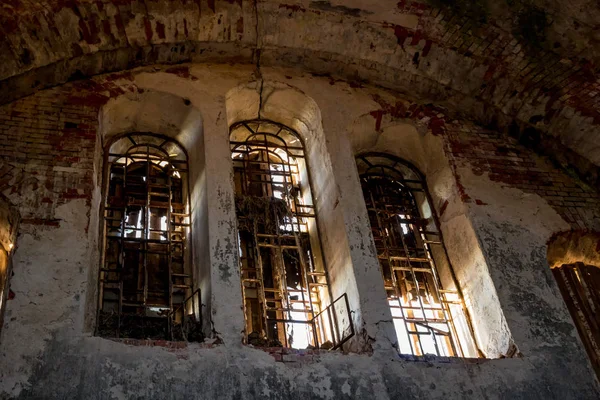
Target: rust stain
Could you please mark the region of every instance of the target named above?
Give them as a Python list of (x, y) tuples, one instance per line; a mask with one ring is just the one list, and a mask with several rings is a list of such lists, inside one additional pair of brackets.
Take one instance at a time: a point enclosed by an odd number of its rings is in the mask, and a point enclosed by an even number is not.
[(151, 23), (148, 19), (145, 19), (144, 22), (144, 26), (146, 37), (148, 41), (151, 41), (153, 36), (153, 32), (152, 28)]
[(165, 25), (159, 21), (157, 21), (156, 24), (156, 31), (160, 39), (164, 39), (166, 38), (165, 31)]
[(243, 17), (240, 17), (237, 21), (236, 26), (236, 30), (239, 35), (243, 34), (244, 30), (244, 24)]
[(449, 204), (449, 201), (447, 200), (446, 199), (440, 208), (440, 211), (439, 216), (441, 217), (443, 215), (447, 208)]

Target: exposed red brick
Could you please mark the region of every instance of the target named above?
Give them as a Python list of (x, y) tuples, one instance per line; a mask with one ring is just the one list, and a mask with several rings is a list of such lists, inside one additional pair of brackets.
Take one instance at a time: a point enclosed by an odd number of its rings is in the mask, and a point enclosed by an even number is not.
[(429, 122), (429, 127), (434, 135), (441, 135), (444, 133), (445, 127), (445, 123), (443, 119), (439, 118), (434, 118)]
[(86, 106), (86, 105), (91, 106), (102, 106), (108, 101), (110, 97), (106, 95), (99, 93), (89, 93), (81, 94), (77, 93), (68, 97), (67, 102), (71, 104)]
[[(528, 193), (535, 193), (545, 199), (563, 219), (572, 225), (573, 229), (589, 229), (600, 221), (600, 196), (594, 189), (582, 184), (571, 176), (547, 163), (541, 158), (518, 143), (514, 139), (495, 132), (471, 125), (457, 123), (446, 127), (444, 138), (448, 144), (447, 151), (455, 171), (457, 166), (469, 166), (476, 175), (488, 174), (489, 179), (503, 186), (513, 187)], [(455, 173), (459, 191), (463, 201), (470, 202), (468, 191), (460, 182), (460, 177)], [(475, 198), (475, 204), (485, 205), (483, 201)]]
[(153, 36), (153, 32), (152, 28), (151, 23), (148, 19), (145, 19), (144, 22), (144, 28), (147, 40), (150, 42), (151, 41)]
[(198, 78), (190, 74), (189, 69), (189, 67), (185, 66), (175, 66), (177, 67), (172, 67), (167, 69), (165, 72), (174, 74), (181, 77), (186, 78), (193, 80), (197, 80)]
[(284, 4), (280, 4), (279, 7), (280, 9), (284, 9), (296, 12), (300, 11), (305, 12), (306, 12), (306, 9), (298, 5), (292, 5)]
[(398, 45), (404, 49), (404, 44), (405, 40), (409, 37), (409, 30), (401, 26), (396, 25), (395, 27), (394, 25), (394, 35), (396, 36)]
[(120, 34), (126, 34), (125, 29), (125, 27), (122, 18), (120, 14), (116, 14), (114, 18), (115, 18), (115, 23)]
[(382, 110), (374, 110), (376, 111), (371, 111), (370, 114), (375, 120), (375, 129), (376, 131), (380, 131), (381, 127), (382, 118), (384, 114), (384, 111)]
[(24, 218), (26, 219), (22, 219), (20, 223), (23, 225), (39, 225), (53, 227), (59, 227), (60, 225), (59, 220), (49, 220), (37, 218)]
[(244, 22), (243, 17), (240, 17), (237, 21), (236, 26), (236, 30), (238, 34), (243, 34), (244, 30)]
[(496, 72), (497, 64), (490, 64), (484, 75), (484, 81), (488, 82), (492, 80), (493, 77), (495, 72)]
[(216, 11), (215, 4), (215, 0), (207, 0), (207, 4), (209, 8), (210, 8), (213, 13)]
[(110, 21), (105, 19), (105, 20), (102, 21), (103, 31), (105, 35), (110, 36), (112, 37), (112, 33), (111, 28)]
[(90, 44), (97, 44), (101, 42), (99, 35), (99, 31), (96, 25), (94, 20), (90, 20), (86, 23), (83, 19), (79, 19), (79, 25), (80, 31), (82, 35), (83, 40)]
[(428, 55), (431, 49), (432, 45), (432, 41), (428, 39), (426, 39), (425, 45), (423, 50), (422, 52), (422, 56), (425, 57)]
[(160, 39), (164, 39), (166, 38), (165, 31), (165, 25), (159, 21), (157, 21), (156, 24), (156, 31)]
[[(0, 162), (5, 162), (0, 172), (3, 176), (1, 181), (12, 201), (19, 206), (23, 225), (43, 226), (51, 228), (59, 227), (61, 221), (55, 218), (54, 212), (57, 207), (74, 199), (85, 199), (87, 204), (91, 203), (92, 180), (98, 109), (94, 101), (83, 101), (90, 93), (87, 88), (96, 89), (96, 85), (75, 82), (67, 89), (60, 88), (44, 91), (10, 104), (0, 107), (0, 131), (5, 132), (2, 128), (7, 126), (10, 131), (10, 138), (0, 146)], [(5, 168), (16, 162), (23, 167), (17, 168)], [(16, 149), (11, 151), (1, 151), (4, 149)]]
[(449, 201), (447, 200), (446, 199), (440, 208), (439, 214), (440, 218), (444, 213), (447, 208), (448, 204), (449, 206)]

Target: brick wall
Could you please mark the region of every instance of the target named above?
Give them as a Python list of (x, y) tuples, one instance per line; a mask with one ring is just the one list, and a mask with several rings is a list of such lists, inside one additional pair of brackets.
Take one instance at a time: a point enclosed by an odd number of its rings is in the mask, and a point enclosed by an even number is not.
[[(13, 203), (18, 205), (24, 224), (58, 225), (55, 214), (56, 207), (73, 199), (91, 199), (93, 163), (99, 107), (110, 98), (135, 89), (129, 80), (126, 88), (115, 84), (118, 78), (131, 77), (126, 73), (107, 75), (104, 79), (81, 81), (41, 92), (0, 107), (0, 189)], [(513, 187), (542, 196), (575, 229), (592, 230), (600, 225), (600, 198), (596, 190), (584, 183), (573, 174), (559, 168), (507, 135), (464, 122), (449, 121), (438, 108), (408, 103), (386, 104), (376, 97), (382, 108), (372, 112), (376, 130), (380, 128), (382, 116), (388, 115), (393, 118), (407, 118), (418, 121), (425, 117), (429, 118), (429, 127), (433, 133), (446, 137), (448, 155), (454, 167), (469, 166), (477, 174), (488, 173), (490, 179), (503, 186)], [(456, 175), (463, 201), (483, 205), (480, 199), (471, 198), (467, 189), (461, 187), (460, 176)]]
[[(4, 3), (0, 20), (3, 34), (0, 40), (0, 103), (29, 94), (35, 90), (91, 75), (157, 63), (178, 63), (192, 61), (197, 53), (204, 53), (210, 43), (216, 44), (222, 62), (243, 58), (248, 63), (260, 43), (269, 43), (260, 50), (276, 65), (303, 65), (309, 71), (323, 73), (320, 68), (325, 53), (328, 67), (349, 79), (375, 81), (425, 99), (434, 98), (450, 105), (483, 123), (494, 122), (505, 128), (514, 122), (550, 133), (543, 140), (558, 145), (553, 138), (586, 132), (572, 159), (579, 154), (591, 159), (594, 155), (587, 152), (600, 124), (600, 83), (598, 76), (600, 53), (594, 25), (583, 20), (595, 21), (600, 12), (598, 7), (580, 0), (571, 3), (515, 0), (493, 8), (483, 2), (427, 0), (406, 0), (390, 2), (363, 2), (359, 8), (332, 5), (325, 1), (313, 1), (305, 7), (296, 2), (212, 0), (58, 1), (13, 0)], [(302, 57), (296, 58), (285, 52), (295, 48)], [(333, 67), (334, 54), (345, 68)], [(224, 43), (232, 44), (227, 52)], [(583, 169), (596, 167), (586, 164)]]
[[(503, 187), (513, 187), (528, 193), (538, 194), (548, 202), (571, 226), (575, 230), (600, 230), (600, 197), (596, 188), (583, 181), (578, 175), (578, 169), (574, 168), (570, 171), (555, 163), (554, 158), (539, 155), (532, 148), (544, 152), (536, 138), (523, 133), (519, 140), (505, 133), (485, 128), (468, 121), (454, 119), (449, 116), (445, 109), (429, 104), (423, 104), (402, 100), (391, 103), (376, 95), (372, 95), (373, 100), (381, 107), (370, 112), (374, 120), (374, 130), (380, 130), (384, 120), (399, 121), (413, 120), (416, 125), (424, 124), (433, 135), (444, 137), (446, 144), (446, 153), (454, 170), (458, 188), (463, 202), (485, 205), (480, 199), (471, 198), (466, 187), (462, 186), (458, 167), (469, 167), (476, 175), (488, 174), (489, 178)], [(446, 209), (442, 204), (441, 213)]]
[[(455, 167), (469, 165), (474, 173), (479, 175), (487, 173), (490, 179), (504, 187), (513, 187), (528, 193), (538, 194), (543, 198), (576, 230), (593, 230), (600, 222), (600, 197), (596, 190), (565, 170), (558, 168), (545, 158), (540, 157), (511, 137), (467, 123), (454, 122), (445, 125), (445, 135), (448, 145), (448, 154)], [(460, 176), (456, 176), (464, 202), (485, 205), (481, 200), (469, 196), (468, 191), (461, 187)]]
[(20, 209), (23, 224), (39, 224), (53, 226), (59, 226), (55, 216), (56, 207), (76, 198), (91, 200), (93, 161), (98, 113), (97, 108), (79, 104), (66, 95), (72, 88), (65, 87), (41, 92), (4, 106), (0, 107), (0, 189)]

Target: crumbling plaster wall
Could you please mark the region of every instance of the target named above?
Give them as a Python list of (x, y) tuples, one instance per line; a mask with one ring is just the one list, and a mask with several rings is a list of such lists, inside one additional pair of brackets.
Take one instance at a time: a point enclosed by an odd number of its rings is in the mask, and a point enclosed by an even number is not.
[[(72, 83), (25, 99), (22, 103), (38, 105), (48, 101), (48, 114), (56, 113), (58, 123), (47, 128), (46, 134), (65, 135), (63, 117), (73, 109), (81, 110), (90, 148), (97, 148), (97, 124), (88, 129), (88, 108), (96, 108), (96, 119), (101, 106), (115, 98), (159, 91), (186, 100), (201, 114), (206, 167), (206, 182), (211, 273), (210, 316), (214, 333), (225, 343), (214, 347), (190, 344), (182, 350), (133, 346), (91, 336), (84, 328), (90, 273), (99, 248), (88, 238), (90, 221), (96, 210), (92, 208), (93, 172), (85, 173), (81, 180), (58, 180), (51, 206), (36, 215), (31, 205), (38, 193), (22, 189), (14, 192), (12, 200), (28, 213), (29, 220), (20, 231), (19, 248), (15, 255), (14, 299), (9, 302), (6, 321), (0, 340), (0, 392), (2, 397), (44, 398), (180, 398), (363, 398), (367, 396), (384, 399), (404, 398), (597, 398), (599, 388), (545, 261), (545, 243), (553, 232), (568, 229), (569, 225), (543, 197), (491, 180), (487, 174), (476, 175), (468, 162), (458, 163), (445, 133), (462, 122), (448, 120), (439, 109), (398, 98), (379, 89), (332, 81), (293, 70), (262, 68), (260, 77), (255, 75), (254, 66), (186, 65), (175, 67), (159, 66)], [(348, 287), (356, 292), (362, 323), (358, 330), (366, 338), (355, 347), (375, 344), (373, 354), (320, 354), (302, 362), (292, 357), (281, 363), (262, 351), (241, 345), (243, 325), (236, 244), (235, 218), (228, 139), (230, 90), (261, 80), (304, 93), (319, 107), (322, 129), (329, 156), (338, 198), (331, 201), (347, 240), (349, 260), (344, 267), (351, 277)], [(384, 131), (391, 119), (417, 127), (426, 149), (442, 139), (454, 185), (444, 186), (436, 175), (448, 174), (448, 168), (422, 167), (440, 200), (435, 205), (446, 231), (458, 206), (471, 224), (479, 248), (483, 255), (510, 333), (524, 356), (520, 358), (472, 361), (423, 358), (417, 361), (398, 356), (392, 346), (395, 341), (379, 273), (360, 200), (345, 191), (357, 185), (352, 139), (352, 122), (371, 118), (371, 132)], [(34, 109), (23, 108), (24, 116), (11, 113), (23, 105), (19, 102), (0, 109), (4, 124), (12, 128), (16, 140), (26, 141), (31, 127), (42, 129)], [(79, 184), (82, 198), (69, 199), (60, 194)], [(92, 172), (94, 152), (82, 152), (90, 161), (80, 160)], [(451, 194), (455, 205), (444, 205), (442, 193)], [(458, 245), (448, 250), (456, 254), (463, 248)], [(524, 198), (528, 207), (517, 207)], [(493, 329), (491, 334), (507, 334)], [(25, 166), (34, 162), (26, 157)]]
[(1, 45), (0, 90), (5, 94), (0, 102), (7, 102), (69, 80), (156, 63), (255, 61), (259, 57), (264, 65), (303, 66), (306, 70), (362, 82), (368, 82), (449, 105), (481, 123), (512, 131), (515, 136), (534, 141), (540, 150), (549, 152), (560, 161), (573, 166), (592, 181), (598, 182), (597, 164), (598, 127), (597, 66), (600, 53), (593, 22), (600, 12), (593, 2), (576, 1), (572, 4), (534, 0), (498, 1), (487, 0), (450, 2), (442, 0), (386, 1), (290, 0), (283, 2), (268, 0), (207, 0), (189, 1), (139, 0), (124, 2), (110, 0), (36, 1), (15, 0), (5, 4), (0, 19), (5, 34)]
[[(576, 334), (564, 330), (570, 321), (568, 312), (561, 298), (547, 264), (546, 245), (552, 234), (569, 228), (568, 224), (546, 203), (535, 195), (527, 194), (515, 189), (500, 188), (496, 185), (490, 185), (490, 181), (484, 176), (476, 176), (470, 170), (462, 169), (459, 172), (463, 178), (463, 184), (484, 204), (474, 207), (469, 207), (469, 219), (480, 236), (481, 247), (486, 259), (494, 268), (490, 268), (490, 274), (495, 281), (503, 281), (496, 288), (503, 300), (503, 308), (516, 343), (521, 352), (538, 356), (541, 352), (550, 349), (557, 355), (576, 351), (582, 356)], [(530, 314), (535, 314), (539, 319), (533, 321), (524, 316)], [(543, 323), (554, 326), (554, 331), (542, 327)], [(510, 313), (520, 309), (521, 313)]]
[[(197, 235), (187, 238), (193, 245), (188, 247), (188, 261), (192, 266), (191, 271), (194, 278), (194, 290), (199, 288), (201, 292), (201, 302), (206, 305), (204, 312), (206, 316), (210, 316), (211, 294), (209, 237), (208, 230), (208, 197), (203, 126), (203, 120), (200, 111), (192, 105), (190, 100), (170, 93), (150, 89), (144, 91), (128, 92), (107, 102), (100, 111), (99, 135), (103, 156), (107, 152), (111, 144), (123, 134), (134, 132), (145, 132), (164, 135), (173, 139), (181, 145), (186, 154), (189, 168), (188, 177), (192, 230)], [(89, 313), (94, 314), (97, 305), (96, 296), (88, 296)], [(205, 318), (203, 328), (207, 335), (212, 331), (211, 318)], [(98, 270), (91, 270), (90, 286), (96, 286)], [(102, 170), (104, 159), (100, 156), (97, 160), (97, 170)], [(99, 177), (100, 181), (105, 182), (107, 177)], [(93, 322), (89, 327), (93, 330)], [(104, 232), (100, 229), (100, 236)], [(94, 292), (90, 287), (90, 294)]]
[[(449, 288), (454, 287), (452, 274), (454, 273), (464, 297), (466, 306), (474, 325), (477, 347), (488, 357), (496, 357), (507, 353), (512, 340), (486, 261), (478, 242), (477, 234), (471, 224), (467, 209), (461, 200), (456, 181), (452, 172), (450, 161), (445, 153), (443, 137), (436, 136), (422, 123), (417, 124), (409, 120), (397, 120), (386, 116), (380, 123), (380, 130), (372, 129), (373, 117), (367, 113), (351, 123), (349, 139), (352, 143), (353, 153), (357, 155), (370, 152), (384, 153), (401, 158), (415, 166), (425, 176), (436, 216), (442, 214), (439, 221), (445, 245), (448, 249), (451, 267), (440, 264), (438, 270), (444, 287)], [(362, 202), (361, 189), (356, 179), (349, 179), (344, 192), (347, 196), (358, 200), (357, 215), (366, 214), (366, 205)], [(371, 238), (370, 226), (363, 226), (364, 236)]]
[[(267, 81), (266, 83), (254, 82), (234, 89), (228, 93), (227, 109), (229, 126), (239, 121), (263, 118), (284, 124), (297, 131), (303, 141), (306, 151), (308, 174), (311, 182), (313, 199), (318, 216), (317, 227), (320, 239), (325, 267), (328, 273), (331, 294), (324, 294), (324, 301), (329, 297), (336, 299), (344, 294), (348, 294), (352, 322), (359, 333), (348, 346), (358, 351), (369, 349), (373, 340), (380, 346), (388, 346), (395, 343), (395, 334), (390, 325), (390, 318), (375, 319), (383, 314), (378, 308), (370, 305), (378, 302), (383, 310), (387, 309), (380, 296), (371, 296), (371, 293), (382, 294), (376, 290), (370, 292), (366, 287), (358, 288), (363, 285), (379, 288), (379, 279), (378, 269), (370, 269), (366, 275), (357, 276), (356, 269), (360, 262), (356, 258), (360, 250), (349, 245), (348, 231), (352, 228), (346, 224), (344, 208), (338, 206), (342, 197), (339, 183), (332, 165), (333, 152), (329, 151), (330, 143), (325, 139), (332, 136), (330, 131), (326, 136), (323, 124), (326, 120), (336, 121), (343, 116), (335, 116), (339, 111), (330, 106), (331, 100), (321, 102), (322, 108), (304, 92), (288, 84)], [(323, 118), (322, 112), (326, 113), (331, 117)]]

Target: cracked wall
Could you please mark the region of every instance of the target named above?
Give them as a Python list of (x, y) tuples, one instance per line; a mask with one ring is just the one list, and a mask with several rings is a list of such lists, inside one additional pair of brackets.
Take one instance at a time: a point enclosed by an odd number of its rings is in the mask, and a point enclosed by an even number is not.
[(495, 2), (488, 0), (449, 3), (441, 0), (388, 1), (291, 0), (286, 2), (242, 0), (156, 1), (16, 1), (6, 4), (0, 17), (4, 35), (1, 42), (0, 89), (4, 94), (1, 102), (9, 102), (48, 87), (99, 74), (159, 63), (176, 64), (184, 62), (260, 62), (265, 66), (300, 66), (309, 71), (362, 84), (366, 82), (442, 103), (455, 113), (496, 129), (513, 132), (517, 137), (527, 137), (532, 130), (536, 137), (531, 146), (574, 168), (594, 185), (599, 181), (597, 148), (598, 142), (598, 64), (600, 49), (593, 24), (600, 14), (597, 4), (578, 0), (572, 5), (534, 0)]
[[(322, 133), (309, 157), (319, 157), (328, 149), (329, 163), (311, 165), (311, 173), (331, 177), (315, 184), (331, 195), (319, 200), (329, 219), (322, 232), (330, 247), (345, 246), (334, 269), (341, 289), (352, 293), (355, 328), (360, 334), (345, 353), (272, 354), (241, 344), (244, 335), (228, 135), (230, 122), (257, 111), (258, 88), (254, 65), (191, 64), (174, 67), (160, 65), (73, 82), (0, 107), (0, 128), (21, 151), (1, 153), (7, 169), (4, 191), (23, 216), (14, 261), (13, 291), (0, 338), (0, 398), (25, 398), (173, 398), (189, 396), (213, 398), (359, 398), (372, 395), (376, 398), (597, 398), (598, 385), (546, 262), (546, 243), (553, 233), (579, 226), (574, 214), (591, 227), (598, 223), (596, 192), (509, 138), (445, 114), (443, 110), (368, 85), (359, 86), (295, 70), (263, 67), (261, 74), (268, 90), (262, 104), (272, 118), (286, 118), (294, 129), (314, 131), (315, 124), (301, 116), (311, 115)], [(210, 289), (203, 299), (209, 310), (209, 342), (173, 348), (166, 343), (126, 343), (93, 337), (86, 325), (93, 307), (98, 251), (94, 222), (97, 217), (98, 139), (112, 127), (153, 130), (190, 139), (205, 167), (195, 173), (201, 191), (196, 200), (207, 216), (197, 220), (192, 241), (209, 254), (203, 261)], [(372, 148), (389, 151), (413, 161), (426, 175), (452, 259), (468, 292), (484, 352), (491, 358), (503, 355), (513, 342), (522, 357), (475, 360), (398, 356), (393, 347), (395, 339), (361, 197), (354, 159), (355, 151)], [(572, 202), (555, 190), (558, 184), (573, 184), (594, 201)], [(201, 118), (201, 130), (179, 111), (187, 100)], [(514, 179), (517, 168), (540, 169), (527, 183)], [(143, 100), (152, 97), (170, 100), (159, 107)], [(296, 94), (279, 97), (273, 87)], [(97, 118), (103, 106), (103, 116), (116, 115), (120, 118)], [(107, 113), (113, 103), (121, 113)], [(521, 162), (509, 159), (519, 151)], [(124, 115), (134, 118), (123, 126)], [(204, 225), (207, 235), (197, 233)], [(518, 164), (531, 161), (537, 166)]]

